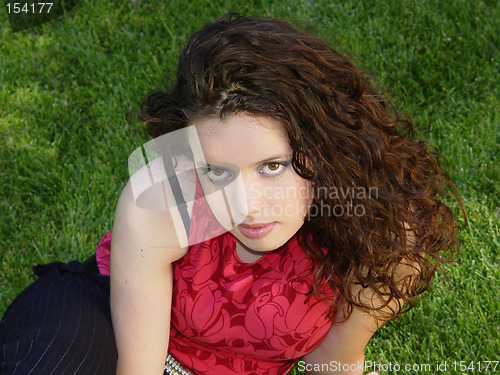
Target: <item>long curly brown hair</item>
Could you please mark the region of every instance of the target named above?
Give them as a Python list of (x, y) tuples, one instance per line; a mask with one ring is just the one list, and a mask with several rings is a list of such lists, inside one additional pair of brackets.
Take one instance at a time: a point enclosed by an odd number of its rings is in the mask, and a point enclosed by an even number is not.
[[(390, 101), (369, 84), (366, 77), (348, 59), (319, 37), (299, 31), (280, 19), (226, 15), (216, 22), (204, 27), (192, 36), (180, 55), (175, 83), (165, 91), (151, 92), (143, 103), (142, 111), (150, 136), (157, 137), (188, 125), (196, 118), (207, 116), (225, 117), (240, 113), (269, 116), (280, 121), (286, 131), (293, 152), (292, 165), (298, 175), (312, 182), (314, 197), (310, 212), (300, 232), (299, 241), (312, 260), (315, 282), (311, 291), (321, 295), (322, 285), (330, 284), (338, 293), (328, 315), (333, 319), (335, 304), (342, 301), (347, 307), (345, 318), (349, 316), (354, 305), (368, 311), (382, 311), (388, 320), (412, 308), (413, 298), (428, 288), (438, 264), (452, 257), (457, 244), (455, 220), (451, 210), (440, 200), (454, 185), (442, 170), (438, 152), (423, 141), (415, 138), (411, 121), (402, 119), (392, 108)], [(368, 302), (359, 296), (369, 287), (377, 296), (378, 303)]]

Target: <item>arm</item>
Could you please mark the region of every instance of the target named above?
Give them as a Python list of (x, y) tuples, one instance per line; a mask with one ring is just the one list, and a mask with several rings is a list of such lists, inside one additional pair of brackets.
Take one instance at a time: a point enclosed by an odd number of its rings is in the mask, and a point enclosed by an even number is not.
[[(327, 367), (326, 371), (308, 371), (307, 374), (332, 374), (330, 364), (334, 360), (336, 367), (341, 369), (334, 374), (357, 375), (363, 373), (364, 357), (364, 350), (369, 340), (379, 327), (381, 323), (369, 313), (365, 312), (358, 308), (354, 307), (351, 316), (345, 321), (339, 324), (333, 324), (327, 335), (321, 344), (313, 351), (304, 357), (304, 361), (310, 365), (318, 364), (320, 369), (322, 364)], [(339, 307), (339, 314), (343, 309)], [(349, 371), (343, 371), (344, 368)]]
[(172, 287), (172, 274), (171, 263), (182, 256), (186, 250), (180, 248), (173, 227), (173, 223), (168, 211), (143, 210), (135, 205), (129, 183), (121, 194), (117, 207), (113, 229), (113, 238), (111, 246), (111, 312), (118, 352), (117, 375), (138, 374), (162, 374), (168, 346)]

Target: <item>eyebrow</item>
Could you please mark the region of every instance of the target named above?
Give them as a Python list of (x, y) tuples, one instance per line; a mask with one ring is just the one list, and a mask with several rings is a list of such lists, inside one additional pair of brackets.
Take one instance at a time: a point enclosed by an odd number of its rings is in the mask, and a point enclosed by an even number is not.
[(274, 156), (267, 158), (255, 164), (258, 165), (273, 161), (284, 160), (291, 159), (292, 155), (285, 155), (282, 154)]
[[(290, 155), (278, 154), (280, 155), (275, 155), (271, 157), (265, 159), (254, 164), (255, 165), (257, 166), (263, 164), (274, 161), (282, 161), (290, 159), (290, 161), (292, 157), (291, 153)], [(214, 163), (206, 162), (207, 167), (224, 167), (224, 165), (232, 165), (234, 164), (228, 163)]]

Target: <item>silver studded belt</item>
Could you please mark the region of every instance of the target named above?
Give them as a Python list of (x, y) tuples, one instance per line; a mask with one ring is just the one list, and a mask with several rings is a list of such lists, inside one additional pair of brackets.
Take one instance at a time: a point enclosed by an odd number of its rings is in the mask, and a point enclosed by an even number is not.
[(193, 375), (192, 373), (183, 368), (175, 358), (169, 354), (168, 354), (166, 358), (164, 369), (164, 375)]

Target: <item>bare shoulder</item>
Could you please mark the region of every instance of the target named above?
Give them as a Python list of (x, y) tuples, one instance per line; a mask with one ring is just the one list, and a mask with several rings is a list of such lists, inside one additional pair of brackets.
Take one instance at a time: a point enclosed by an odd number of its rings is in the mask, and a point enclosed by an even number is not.
[[(166, 207), (159, 205), (158, 209), (144, 209), (134, 196), (130, 181), (123, 190), (118, 201), (113, 228), (113, 238), (111, 246), (112, 257), (119, 254), (129, 257), (134, 257), (139, 256), (142, 260), (146, 257), (158, 261), (170, 263), (178, 259), (184, 255), (187, 250), (185, 247), (181, 247), (172, 217), (169, 211)], [(147, 197), (141, 199), (156, 200), (161, 201), (163, 194), (161, 184), (158, 184), (155, 188), (150, 190)]]

